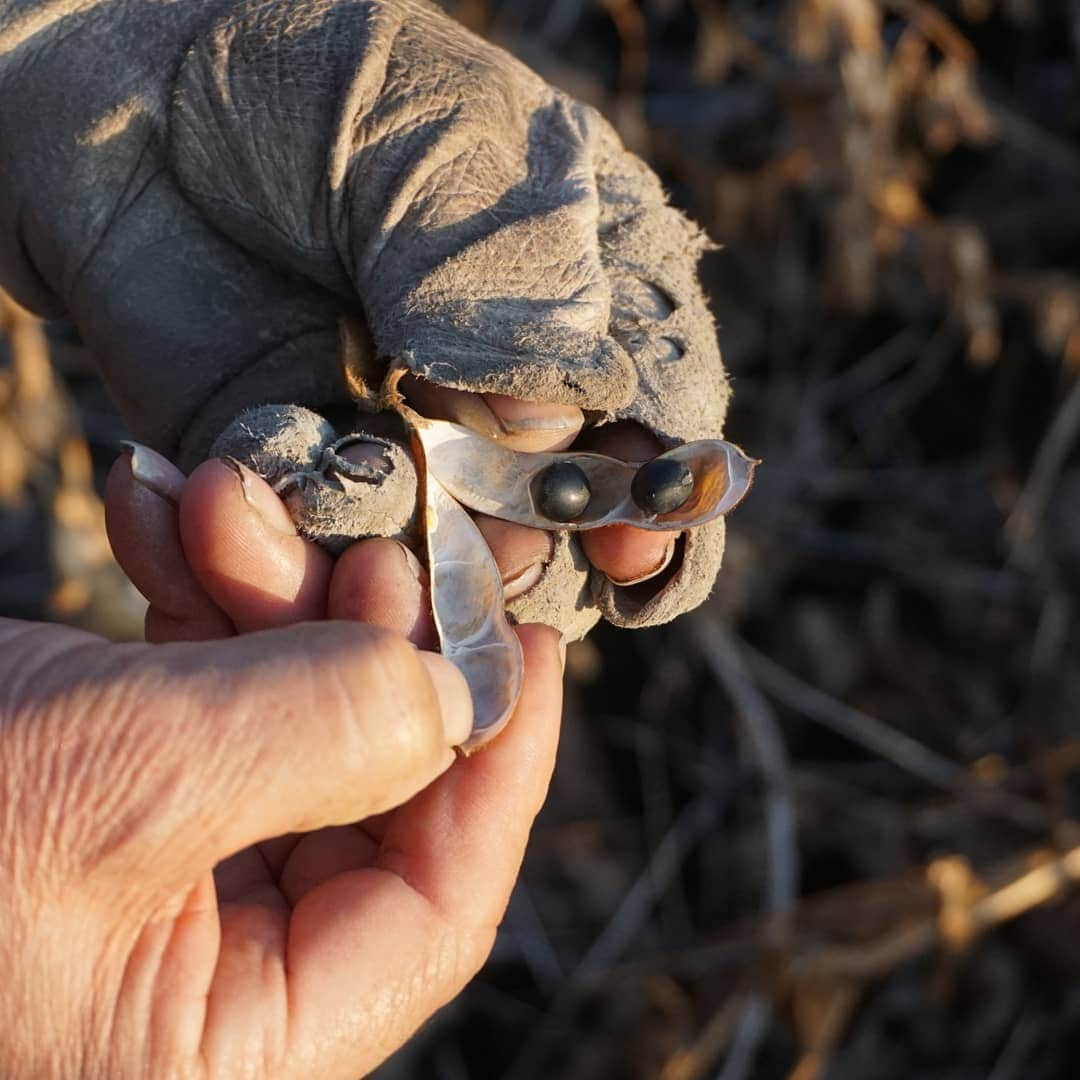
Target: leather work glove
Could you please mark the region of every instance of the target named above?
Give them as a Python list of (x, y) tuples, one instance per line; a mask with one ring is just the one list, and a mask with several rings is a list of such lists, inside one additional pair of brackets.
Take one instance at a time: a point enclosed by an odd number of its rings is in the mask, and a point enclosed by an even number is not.
[[(343, 314), (362, 326), (374, 371), (402, 365), (436, 386), (579, 406), (591, 425), (634, 420), (667, 446), (720, 435), (730, 392), (695, 267), (708, 242), (697, 228), (667, 204), (659, 182), (596, 111), (555, 90), (506, 53), (471, 34), (422, 0), (178, 0), (35, 2), (0, 0), (0, 279), (26, 307), (76, 322), (134, 435), (190, 469), (243, 409), (275, 403), (307, 407), (336, 420), (351, 403), (342, 375), (337, 326)], [(651, 582), (621, 587), (589, 565), (575, 536), (560, 533), (543, 581), (510, 606), (520, 621), (544, 621), (578, 637), (601, 615), (624, 627), (663, 622), (706, 598), (722, 559), (724, 526), (720, 519), (684, 535), (669, 570)], [(274, 442), (273, 429), (255, 432), (261, 447)]]

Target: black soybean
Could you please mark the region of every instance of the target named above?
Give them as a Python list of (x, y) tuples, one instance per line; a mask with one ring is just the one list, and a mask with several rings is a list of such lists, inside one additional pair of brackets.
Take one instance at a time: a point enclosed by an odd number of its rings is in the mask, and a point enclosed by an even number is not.
[(678, 509), (686, 503), (694, 489), (694, 479), (692, 471), (686, 463), (672, 458), (660, 457), (643, 465), (634, 476), (631, 486), (631, 494), (634, 501), (641, 509), (653, 514), (668, 514)]
[(537, 509), (548, 519), (558, 522), (570, 522), (579, 518), (587, 509), (591, 496), (591, 489), (586, 475), (580, 467), (570, 462), (563, 461), (550, 465), (539, 474), (534, 482)]

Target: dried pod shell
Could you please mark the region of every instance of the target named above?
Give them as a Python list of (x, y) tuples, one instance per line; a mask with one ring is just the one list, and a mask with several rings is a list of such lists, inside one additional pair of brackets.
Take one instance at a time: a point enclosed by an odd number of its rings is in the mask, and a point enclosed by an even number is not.
[[(733, 444), (722, 440), (702, 440), (678, 446), (653, 460), (672, 460), (687, 465), (694, 477), (693, 491), (684, 503), (670, 513), (658, 514), (644, 509), (633, 499), (632, 486), (641, 463), (630, 463), (593, 453), (519, 453), (456, 424), (423, 418), (404, 410), (423, 447), (431, 475), (458, 501), (473, 510), (530, 527), (553, 530), (564, 529), (579, 531), (618, 523), (655, 531), (679, 531), (700, 526), (732, 510), (749, 490), (757, 462)], [(592, 494), (587, 506), (574, 520), (554, 520), (544, 513), (537, 495), (537, 483), (549, 469), (570, 463), (584, 474)]]
[(523, 658), (520, 643), (505, 617), (505, 605), (499, 570), (480, 532), (469, 516), (429, 473), (426, 482), (425, 520), (432, 608), (442, 652), (462, 673), (469, 687), (473, 706), (473, 731), (463, 750), (475, 749), (497, 734), (509, 719), (517, 703), (523, 680)]

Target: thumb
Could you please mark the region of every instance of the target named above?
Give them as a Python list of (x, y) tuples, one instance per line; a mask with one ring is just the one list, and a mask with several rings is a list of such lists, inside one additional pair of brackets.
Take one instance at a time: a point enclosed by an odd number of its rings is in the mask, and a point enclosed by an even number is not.
[[(50, 839), (54, 851), (59, 840), (82, 874), (164, 864), (185, 872), (203, 869), (251, 843), (274, 836), (358, 820), (402, 804), (443, 772), (454, 760), (453, 746), (465, 741), (471, 726), (471, 704), (464, 679), (443, 657), (419, 652), (403, 638), (370, 626), (342, 622), (307, 624), (215, 642), (149, 646), (106, 645), (59, 628), (36, 628), (27, 636), (64, 635), (68, 648), (32, 649), (51, 658), (41, 678), (33, 679), (32, 704), (10, 699), (0, 739), (37, 747), (30, 762), (49, 782), (47, 817), (69, 835)], [(23, 650), (7, 648), (6, 654), (16, 659)]]

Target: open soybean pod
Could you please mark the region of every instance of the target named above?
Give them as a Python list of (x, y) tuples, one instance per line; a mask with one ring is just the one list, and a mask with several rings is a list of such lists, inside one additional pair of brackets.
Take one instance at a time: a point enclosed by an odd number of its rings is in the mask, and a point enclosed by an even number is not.
[[(480, 513), (535, 528), (585, 530), (613, 524), (624, 524), (652, 531), (678, 531), (701, 525), (733, 509), (749, 490), (757, 462), (733, 444), (720, 440), (695, 441), (675, 448), (645, 464), (625, 462), (599, 454), (577, 452), (555, 453), (526, 453), (513, 450), (451, 422), (427, 419), (413, 414), (408, 417), (423, 448), (429, 472), (456, 501)], [(638, 504), (632, 490), (639, 472), (662, 462), (672, 462), (689, 469), (688, 495), (675, 510), (659, 514)], [(545, 498), (545, 482), (555, 469), (564, 474), (571, 468), (578, 472), (587, 486), (584, 499), (570, 499), (568, 516), (552, 516), (551, 501)]]
[(511, 716), (520, 695), (523, 678), (523, 656), (519, 640), (507, 621), (500, 573), (487, 544), (467, 512), (442, 487), (428, 469), (424, 482), (425, 496), (424, 517), (432, 609), (442, 653), (463, 673), (473, 702), (473, 730), (462, 749), (468, 751), (478, 748), (499, 732)]

